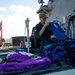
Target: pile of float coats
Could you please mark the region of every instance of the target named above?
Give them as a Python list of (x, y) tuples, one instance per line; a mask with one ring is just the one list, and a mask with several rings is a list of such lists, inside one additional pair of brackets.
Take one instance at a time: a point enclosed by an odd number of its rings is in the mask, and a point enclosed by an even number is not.
[(48, 68), (50, 66), (51, 62), (51, 60), (50, 59), (46, 57), (42, 57), (34, 59), (31, 58), (27, 55), (22, 54), (18, 53), (13, 53), (15, 54), (10, 54), (7, 58), (6, 56), (6, 61), (5, 62), (0, 64), (0, 72), (9, 72), (22, 71), (33, 69), (44, 68)]

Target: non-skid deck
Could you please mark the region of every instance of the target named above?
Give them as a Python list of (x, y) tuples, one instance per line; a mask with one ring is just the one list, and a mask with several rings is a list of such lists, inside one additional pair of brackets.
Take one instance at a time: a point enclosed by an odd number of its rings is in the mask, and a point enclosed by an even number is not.
[[(66, 63), (62, 62), (62, 64), (61, 62), (62, 66), (58, 66), (55, 64), (50, 64), (52, 65), (48, 68), (44, 69), (34, 69), (25, 71), (13, 72), (8, 72), (0, 73), (0, 75), (51, 75), (49, 74), (53, 75), (51, 74), (58, 75), (53, 73), (58, 73), (59, 74), (61, 72), (67, 72), (69, 69), (69, 71), (72, 70), (70, 71), (75, 70), (73, 66), (67, 65)], [(75, 75), (75, 72), (74, 73)]]

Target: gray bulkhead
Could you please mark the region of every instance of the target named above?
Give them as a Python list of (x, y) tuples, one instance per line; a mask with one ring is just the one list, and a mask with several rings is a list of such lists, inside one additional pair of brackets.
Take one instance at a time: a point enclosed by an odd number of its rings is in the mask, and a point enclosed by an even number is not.
[(63, 23), (64, 16), (66, 18), (67, 17), (73, 13), (73, 9), (75, 8), (75, 0), (54, 0), (53, 2), (49, 2), (51, 1), (49, 0), (48, 5), (49, 8), (51, 5), (52, 9), (51, 14), (49, 11), (48, 16), (49, 16), (48, 20), (53, 21), (53, 20), (57, 20), (62, 23)]
[[(48, 19), (47, 19), (48, 22), (57, 21), (62, 27), (66, 33), (69, 36), (69, 38), (75, 39), (75, 0), (48, 0), (48, 5), (44, 5), (44, 3), (43, 3), (43, 6), (41, 6), (40, 10), (38, 10), (38, 13), (40, 13), (40, 12), (45, 12), (48, 17)], [(45, 7), (48, 8), (49, 10), (46, 9), (42, 7)], [(70, 19), (71, 17), (74, 17), (71, 19), (71, 22)], [(72, 21), (74, 21), (72, 22)], [(42, 9), (43, 9), (43, 10)], [(42, 11), (41, 11), (42, 10)], [(70, 21), (70, 22), (69, 21)]]
[[(48, 7), (52, 7), (52, 11), (48, 12), (47, 15), (49, 16), (47, 20), (50, 21), (58, 21), (62, 26), (62, 27), (64, 30), (69, 36), (69, 38), (75, 39), (75, 0), (55, 0), (52, 2), (49, 0), (48, 5)], [(69, 23), (68, 23), (71, 16), (74, 16), (74, 25), (72, 26), (70, 25), (69, 27)], [(70, 27), (69, 29), (67, 28)]]

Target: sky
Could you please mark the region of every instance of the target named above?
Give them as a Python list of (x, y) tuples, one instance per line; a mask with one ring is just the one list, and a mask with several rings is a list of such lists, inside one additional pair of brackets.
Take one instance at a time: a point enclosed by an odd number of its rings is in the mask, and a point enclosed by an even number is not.
[[(39, 22), (38, 14), (36, 12), (40, 7), (41, 4), (38, 3), (38, 0), (0, 0), (0, 23), (2, 19), (2, 23), (3, 33), (2, 32), (3, 36), (2, 34), (3, 38), (10, 38), (16, 36), (25, 36), (26, 35), (25, 32), (25, 21), (28, 17), (30, 19), (29, 26), (29, 35), (31, 35), (32, 28)], [(43, 4), (47, 5), (48, 1), (49, 0), (44, 0), (45, 3)]]

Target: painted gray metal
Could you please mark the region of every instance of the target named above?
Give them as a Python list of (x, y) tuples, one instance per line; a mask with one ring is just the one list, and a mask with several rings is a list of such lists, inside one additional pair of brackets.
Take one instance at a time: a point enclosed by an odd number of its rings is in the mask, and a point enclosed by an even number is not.
[[(48, 7), (52, 7), (52, 11), (46, 13), (48, 17), (48, 19), (47, 20), (48, 22), (51, 22), (51, 21), (57, 21), (59, 24), (62, 25), (62, 27), (66, 33), (71, 34), (71, 36), (73, 36), (73, 37), (71, 37), (72, 38), (75, 39), (74, 35), (75, 36), (75, 30), (74, 29), (75, 29), (75, 23), (74, 23), (74, 26), (73, 25), (72, 26), (70, 26), (71, 28), (70, 28), (70, 33), (66, 31), (68, 30), (68, 25), (70, 25), (68, 23), (71, 16), (74, 16), (75, 15), (75, 0), (50, 0), (48, 1)], [(75, 19), (74, 19), (75, 22)], [(73, 27), (72, 27), (73, 26)]]
[[(49, 2), (48, 2), (48, 7), (52, 5), (52, 7), (53, 8), (52, 10), (51, 13), (49, 12), (49, 13), (47, 13), (48, 14), (48, 16), (51, 16), (48, 18), (49, 21), (58, 20), (59, 22), (63, 23), (63, 17), (67, 17), (73, 13), (72, 11), (75, 8), (75, 0), (55, 0), (51, 3), (50, 0), (49, 0)], [(52, 4), (50, 5), (50, 4)]]

